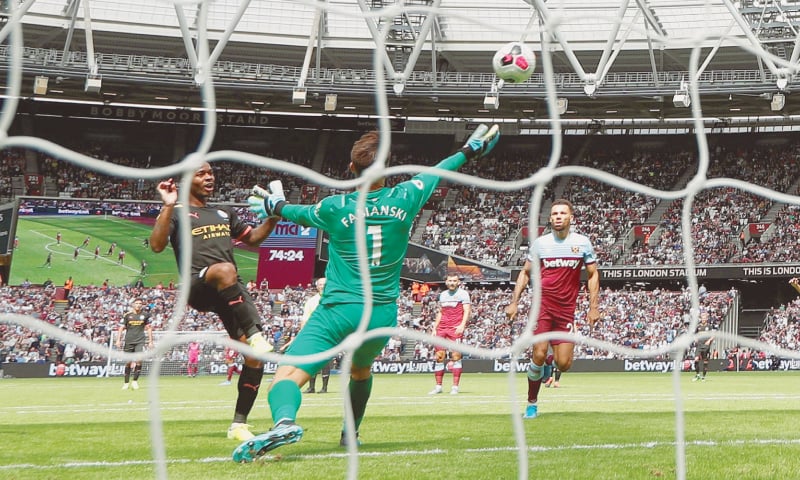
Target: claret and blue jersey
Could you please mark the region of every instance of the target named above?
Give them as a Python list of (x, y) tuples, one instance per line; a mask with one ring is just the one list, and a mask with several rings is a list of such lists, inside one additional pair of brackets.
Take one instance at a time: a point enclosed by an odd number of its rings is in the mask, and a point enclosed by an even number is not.
[(551, 233), (538, 238), (534, 242), (528, 256), (529, 262), (540, 261), (541, 272), (542, 306), (546, 308), (568, 310), (574, 312), (579, 291), (581, 270), (584, 265), (590, 265), (596, 263), (597, 259), (594, 249), (589, 238), (585, 236), (571, 231), (565, 239), (561, 240)]

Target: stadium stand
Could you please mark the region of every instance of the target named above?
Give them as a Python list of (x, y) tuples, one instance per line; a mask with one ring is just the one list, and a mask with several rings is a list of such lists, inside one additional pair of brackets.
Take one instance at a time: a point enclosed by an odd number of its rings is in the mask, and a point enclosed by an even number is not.
[[(108, 345), (110, 332), (116, 330), (131, 298), (144, 297), (155, 331), (164, 329), (171, 317), (176, 291), (161, 288), (105, 287), (92, 286), (75, 288), (68, 309), (59, 312), (53, 299), (54, 287), (7, 287), (0, 289), (0, 313), (28, 314), (102, 345)], [(591, 335), (619, 345), (644, 350), (662, 347), (684, 332), (688, 321), (688, 292), (618, 290), (605, 288), (601, 296), (601, 307), (607, 319)], [(506, 319), (504, 308), (511, 294), (509, 289), (476, 288), (471, 291), (474, 312), (464, 336), (464, 344), (491, 349), (508, 349), (526, 326), (529, 301), (527, 296), (523, 298), (519, 317), (511, 323)], [(316, 291), (309, 286), (269, 291), (251, 290), (255, 303), (262, 315), (264, 329), (272, 335), (280, 335), (288, 318), (295, 329), (299, 324), (305, 299)], [(21, 326), (0, 324), (3, 341), (1, 360), (9, 362), (46, 361), (65, 347)], [(433, 289), (419, 302), (413, 302), (409, 288), (404, 290), (398, 301), (400, 328), (427, 332), (434, 321), (438, 290)], [(731, 305), (735, 292), (709, 292), (702, 298), (701, 311), (708, 313), (715, 326), (719, 326)], [(189, 309), (179, 326), (179, 330), (203, 332), (223, 330), (215, 315)], [(409, 345), (407, 340), (396, 338), (385, 348), (383, 358), (389, 360), (411, 359), (422, 349), (433, 352), (432, 345)], [(580, 344), (576, 351), (576, 358), (614, 358), (609, 352), (594, 350)], [(586, 309), (582, 307), (588, 301), (585, 292), (580, 296), (576, 323), (583, 334), (590, 335), (583, 316)], [(781, 331), (771, 326), (763, 335), (771, 345), (780, 337), (769, 333)], [(182, 358), (186, 345), (178, 345), (166, 358)], [(798, 344), (800, 331), (793, 327), (793, 340), (781, 335), (780, 341)], [(74, 355), (74, 361), (99, 360), (85, 356), (79, 349)], [(796, 318), (799, 307), (795, 301), (792, 312)], [(774, 311), (770, 319), (780, 317)], [(780, 323), (772, 320), (770, 326)]]

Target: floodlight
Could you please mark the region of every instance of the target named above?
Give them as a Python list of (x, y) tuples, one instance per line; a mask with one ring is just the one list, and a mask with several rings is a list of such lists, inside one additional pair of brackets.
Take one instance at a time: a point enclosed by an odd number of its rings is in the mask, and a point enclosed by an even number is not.
[(297, 87), (293, 89), (292, 98), (292, 103), (296, 105), (301, 105), (306, 103), (307, 93), (307, 89), (303, 87)]
[(770, 106), (772, 111), (780, 111), (784, 108), (785, 104), (785, 95), (781, 93), (777, 93), (772, 96), (771, 104)]
[(490, 92), (486, 94), (483, 104), (485, 108), (490, 109), (495, 109), (495, 110), (499, 108), (499, 96), (497, 92)]

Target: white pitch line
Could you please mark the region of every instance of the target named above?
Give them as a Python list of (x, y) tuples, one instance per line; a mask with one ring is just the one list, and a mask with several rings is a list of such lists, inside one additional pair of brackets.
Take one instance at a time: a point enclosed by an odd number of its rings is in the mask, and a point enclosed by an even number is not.
[[(104, 412), (110, 413), (122, 410), (129, 412), (141, 411), (146, 412), (150, 410), (149, 402), (136, 400), (132, 404), (123, 401), (100, 404), (73, 405), (68, 408), (62, 406), (46, 405), (0, 406), (0, 415), (17, 415), (76, 414)], [(435, 397), (426, 395), (397, 397), (390, 399), (375, 399), (369, 403), (374, 406), (396, 406), (398, 402), (410, 408), (453, 405), (460, 407), (491, 405), (511, 405), (515, 400), (506, 395), (499, 396), (460, 394), (457, 398), (449, 397)], [(668, 393), (639, 395), (601, 394), (554, 395), (539, 399), (542, 405), (556, 405), (560, 404), (583, 405), (659, 402), (669, 402), (674, 400), (674, 395)], [(733, 401), (742, 402), (759, 401), (800, 401), (800, 394), (777, 394), (753, 393), (723, 394), (698, 394), (683, 395), (682, 399), (694, 401)], [(203, 400), (201, 401), (179, 401), (161, 402), (159, 410), (164, 412), (189, 409), (214, 411), (223, 408), (228, 408), (229, 404), (228, 400)], [(333, 402), (343, 402), (342, 394), (332, 393), (324, 399), (313, 397), (305, 399), (304, 404), (305, 409), (330, 408)], [(521, 396), (516, 403), (524, 404)]]
[[(71, 256), (73, 253), (62, 252), (50, 249), (49, 246), (54, 244), (51, 242), (46, 244), (45, 248), (47, 251), (62, 255)], [(95, 254), (86, 252), (82, 248), (79, 254), (79, 258), (93, 259)], [(105, 257), (104, 255), (100, 255), (95, 259), (98, 259), (113, 264), (117, 263), (115, 261)], [(50, 236), (42, 233), (35, 230), (30, 230), (30, 232), (45, 238), (53, 238)], [(121, 265), (117, 265), (124, 268), (138, 273), (139, 270), (129, 266), (123, 264)], [(62, 244), (72, 248), (78, 247), (75, 245), (73, 245), (66, 242), (62, 242)], [(87, 253), (87, 255), (83, 255), (83, 253)]]
[[(551, 446), (531, 445), (527, 446), (527, 451), (532, 453), (574, 451), (589, 451), (666, 448), (675, 448), (676, 442), (653, 441), (649, 442), (610, 444), (588, 444)], [(359, 457), (365, 458), (396, 457), (418, 457), (436, 455), (452, 456), (462, 453), (516, 452), (518, 447), (509, 445), (500, 447), (456, 450), (450, 449), (402, 450), (387, 452), (358, 452)], [(105, 461), (89, 462), (71, 462), (48, 465), (22, 464), (0, 465), (0, 471), (21, 469), (36, 470), (54, 470), (76, 468), (115, 467), (125, 467), (139, 465), (155, 465), (153, 460), (143, 459), (114, 462)], [(722, 446), (741, 447), (746, 446), (783, 445), (800, 445), (800, 439), (742, 439), (725, 441), (699, 440), (686, 442), (686, 446), (716, 448)], [(327, 454), (306, 454), (282, 455), (283, 459), (328, 459), (347, 458), (350, 453), (332, 452)], [(196, 459), (167, 459), (166, 464), (215, 463), (231, 463), (230, 457), (208, 457)], [(269, 461), (275, 457), (266, 456), (263, 461)]]

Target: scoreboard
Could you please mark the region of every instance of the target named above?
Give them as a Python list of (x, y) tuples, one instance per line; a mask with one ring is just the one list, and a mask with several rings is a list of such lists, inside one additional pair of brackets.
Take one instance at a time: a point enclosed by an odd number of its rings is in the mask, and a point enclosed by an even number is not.
[(260, 245), (257, 278), (259, 283), (264, 279), (268, 280), (270, 289), (282, 288), (286, 286), (295, 287), (299, 284), (304, 287), (313, 281), (315, 263), (318, 229), (311, 227), (300, 226), (291, 222), (281, 221), (276, 226), (271, 235)]

